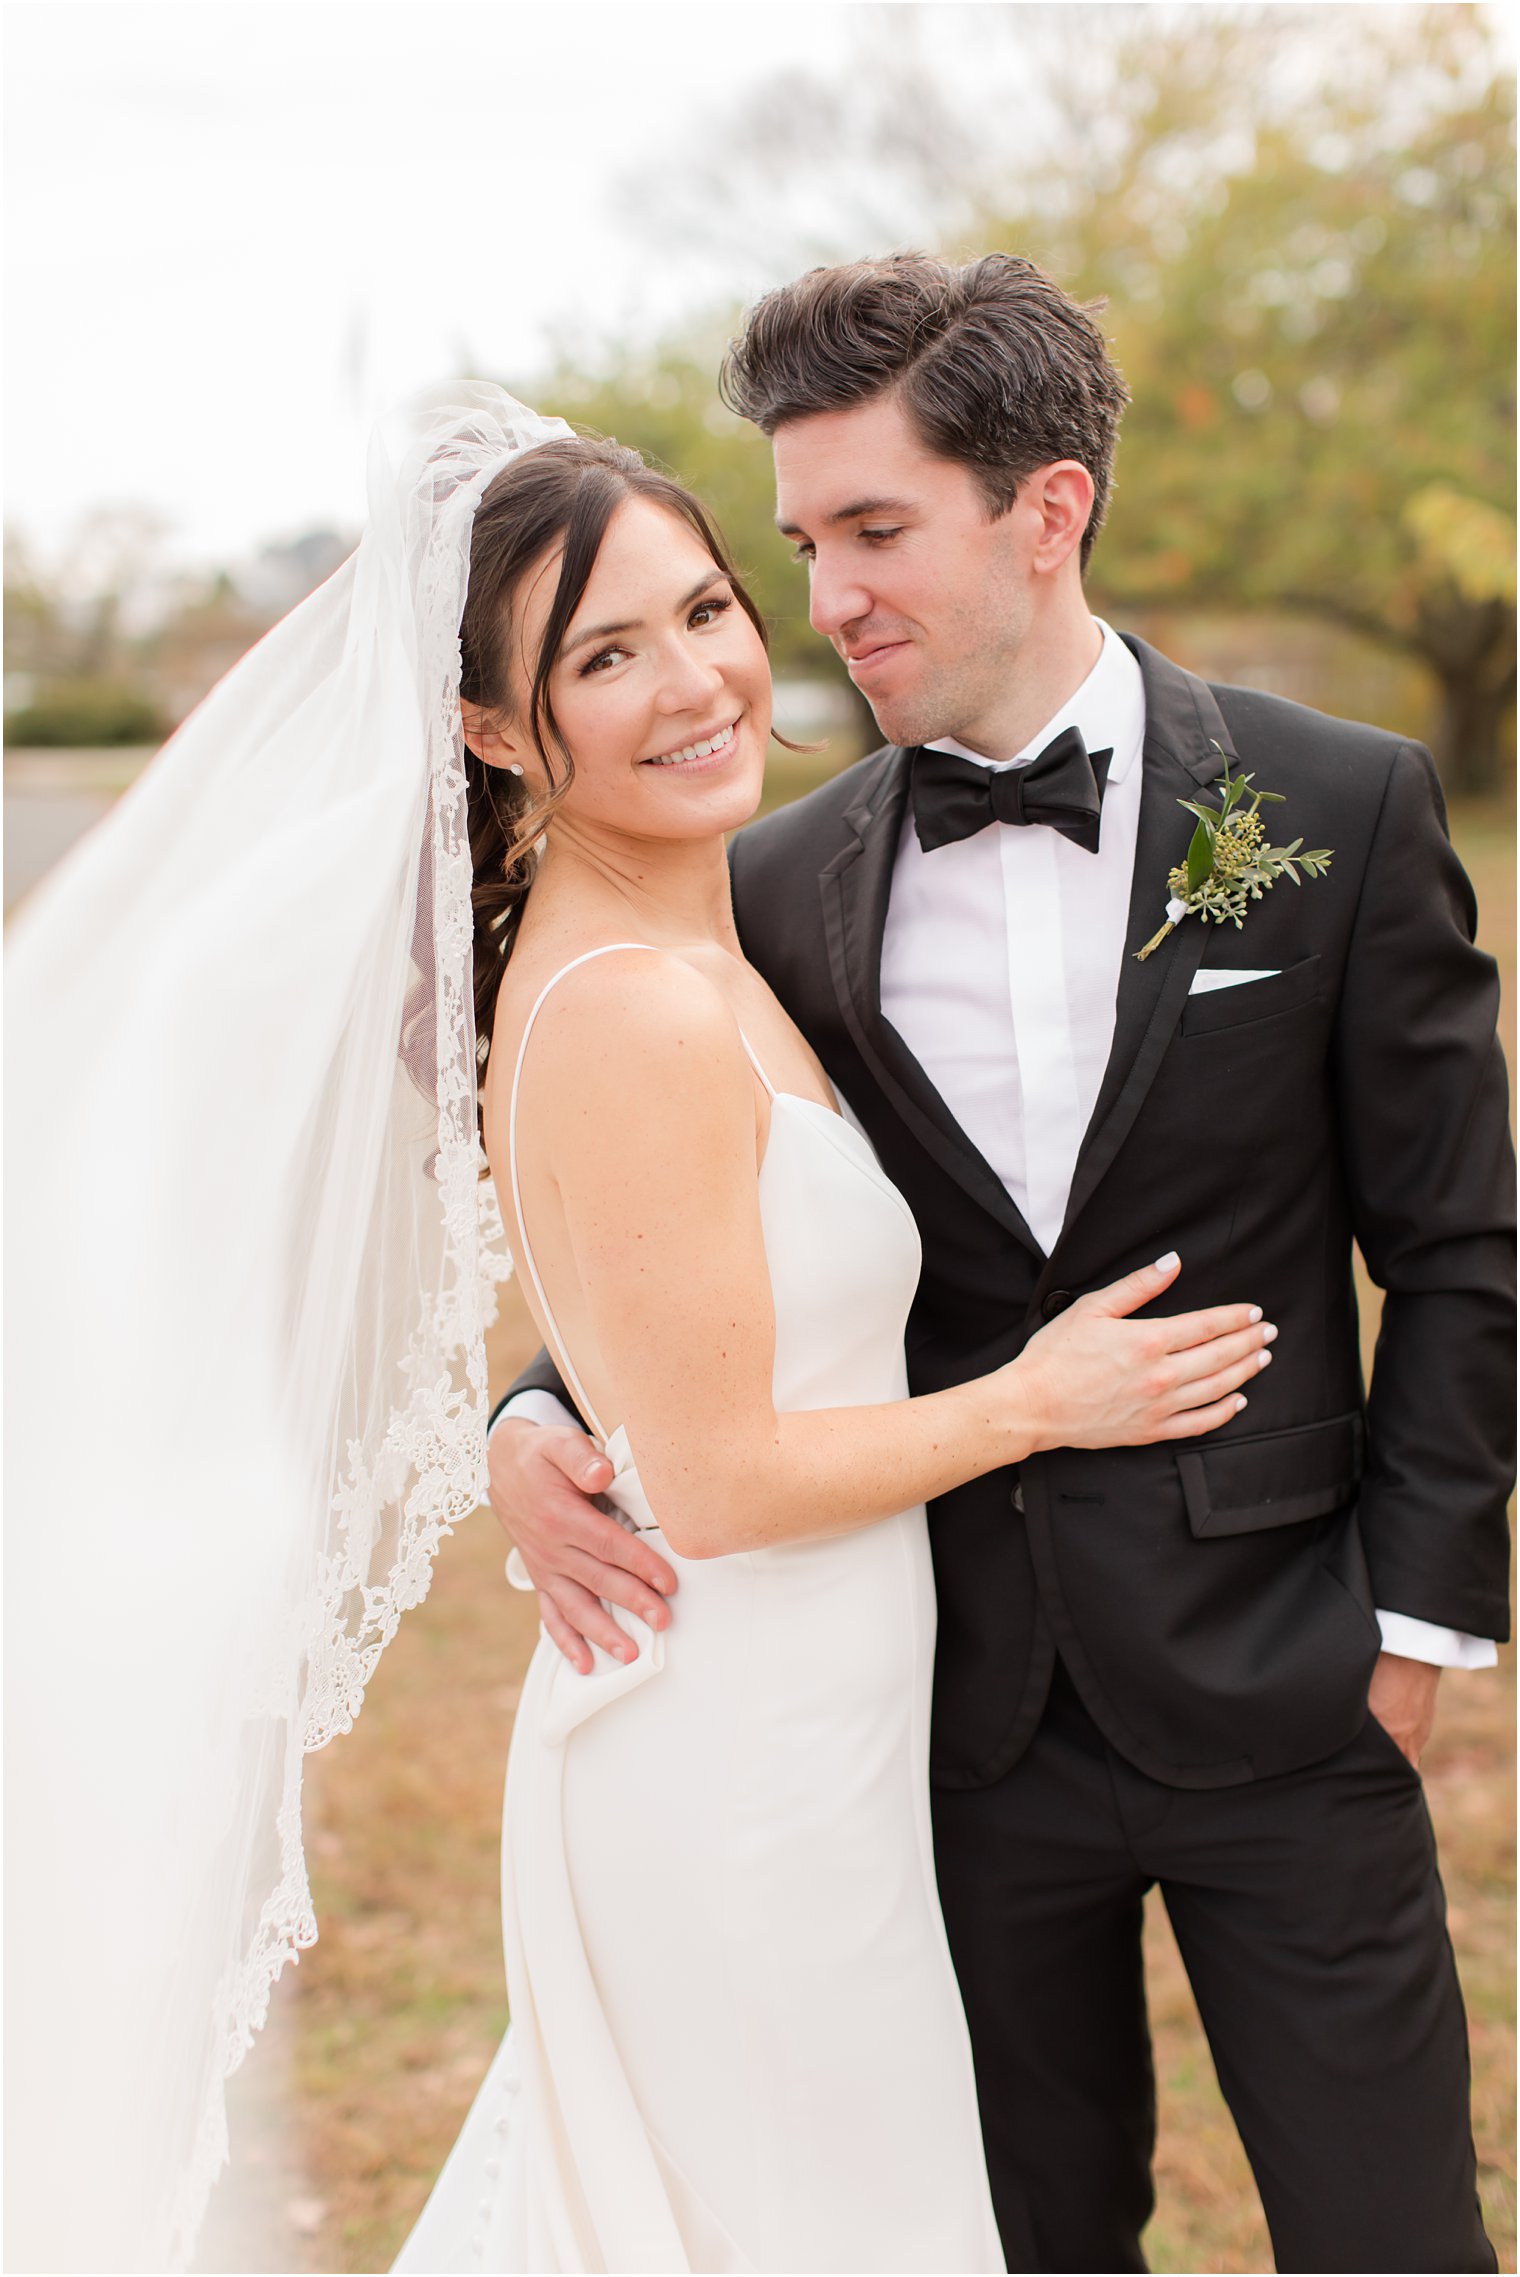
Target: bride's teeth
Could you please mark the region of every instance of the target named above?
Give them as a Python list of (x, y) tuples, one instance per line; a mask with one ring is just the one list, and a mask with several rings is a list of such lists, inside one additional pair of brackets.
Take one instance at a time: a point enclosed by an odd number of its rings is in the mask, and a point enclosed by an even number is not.
[(731, 742), (735, 722), (730, 725), (713, 738), (705, 742), (695, 744), (680, 751), (666, 755), (651, 762), (656, 765), (672, 765), (707, 756)]

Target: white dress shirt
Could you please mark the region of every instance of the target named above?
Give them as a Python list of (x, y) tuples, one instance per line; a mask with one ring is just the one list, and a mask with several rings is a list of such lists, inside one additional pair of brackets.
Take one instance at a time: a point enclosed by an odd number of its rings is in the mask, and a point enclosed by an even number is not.
[[(997, 824), (926, 854), (916, 836), (910, 799), (904, 815), (884, 933), (881, 973), (881, 1009), (1009, 1192), (1047, 1254), (1060, 1234), (1081, 1139), (1091, 1117), (1111, 1050), (1138, 831), (1145, 711), (1140, 669), (1130, 651), (1104, 626), (1102, 653), (1075, 695), (1004, 768), (1027, 764), (1064, 727), (1076, 725), (1090, 750), (1112, 748), (1096, 855), (1047, 827)], [(946, 738), (930, 746), (984, 766), (995, 764)]]
[[(991, 768), (1027, 764), (1063, 729), (1075, 725), (1090, 751), (1111, 748), (1098, 852), (1092, 854), (1049, 827), (996, 824), (927, 853), (919, 845), (908, 802), (895, 861), (881, 956), (881, 1010), (1004, 1185), (1048, 1255), (1061, 1231), (1080, 1144), (1093, 1112), (1112, 1047), (1140, 811), (1145, 708), (1141, 668), (1112, 630), (1100, 621), (1103, 649), (1089, 674), (1065, 705), (1011, 759), (995, 762), (946, 738), (929, 746)], [(1486, 1666), (1497, 1658), (1494, 1644), (1406, 1616), (1379, 1612), (1385, 1650), (1442, 1666)], [(507, 1411), (539, 1422), (572, 1420), (550, 1394), (526, 1391)]]

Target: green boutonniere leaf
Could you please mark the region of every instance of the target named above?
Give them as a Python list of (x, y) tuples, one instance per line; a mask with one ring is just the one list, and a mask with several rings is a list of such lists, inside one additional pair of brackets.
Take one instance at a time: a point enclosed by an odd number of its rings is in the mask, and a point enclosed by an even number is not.
[(1187, 882), (1190, 893), (1200, 888), (1208, 877), (1214, 862), (1214, 833), (1208, 820), (1200, 820), (1190, 843), (1186, 861)]

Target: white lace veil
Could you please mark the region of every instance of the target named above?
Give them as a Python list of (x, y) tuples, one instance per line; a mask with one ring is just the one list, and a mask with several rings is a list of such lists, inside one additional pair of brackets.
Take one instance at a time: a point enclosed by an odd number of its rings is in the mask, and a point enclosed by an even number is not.
[(485, 1331), (504, 1264), (476, 1135), (470, 856), (458, 715), (459, 633), (474, 513), (485, 485), (516, 453), (570, 429), (484, 386), (371, 450), (368, 528), (355, 555), (232, 670), (15, 922), (9, 954), (9, 1348), (7, 1476), (7, 2265), (16, 2269), (161, 2270), (185, 2262), (226, 2145), (223, 2087), (265, 2017), (274, 1977), (317, 1934), (301, 1843), (302, 1758), (353, 1723), (380, 1652), (427, 1587), (437, 1542), (484, 1494)]

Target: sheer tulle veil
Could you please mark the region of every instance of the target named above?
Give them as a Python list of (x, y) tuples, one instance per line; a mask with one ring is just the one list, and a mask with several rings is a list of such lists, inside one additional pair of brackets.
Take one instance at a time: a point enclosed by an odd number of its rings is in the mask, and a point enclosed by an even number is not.
[(567, 430), (490, 387), (376, 436), (366, 532), (354, 556), (238, 664), (16, 920), (8, 955), (7, 1934), (7, 2259), (12, 2268), (157, 2270), (184, 2264), (226, 2148), (223, 2081), (249, 2048), (283, 1964), (317, 1936), (302, 1847), (303, 1756), (350, 1726), (400, 1614), (426, 1594), (435, 1546), (484, 1492), (485, 1332), (504, 1264), (476, 1136), (470, 857), (458, 716), (459, 634), (474, 510), (490, 478), (518, 453)]

